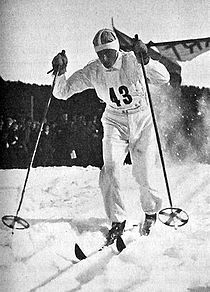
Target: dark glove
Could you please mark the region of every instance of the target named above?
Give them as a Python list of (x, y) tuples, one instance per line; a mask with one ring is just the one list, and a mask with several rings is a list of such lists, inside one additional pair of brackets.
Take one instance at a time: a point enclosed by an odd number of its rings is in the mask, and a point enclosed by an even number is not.
[(133, 40), (133, 50), (136, 57), (139, 63), (140, 61), (141, 63), (141, 54), (143, 58), (144, 65), (148, 64), (150, 58), (148, 54), (148, 50), (146, 45), (140, 40), (139, 41), (137, 34)]
[(62, 50), (62, 52), (57, 54), (53, 59), (52, 62), (53, 69), (48, 72), (49, 73), (53, 71), (53, 75), (55, 75), (58, 71), (58, 75), (61, 75), (65, 73), (66, 72), (66, 68), (67, 66), (68, 60), (65, 53), (65, 50)]

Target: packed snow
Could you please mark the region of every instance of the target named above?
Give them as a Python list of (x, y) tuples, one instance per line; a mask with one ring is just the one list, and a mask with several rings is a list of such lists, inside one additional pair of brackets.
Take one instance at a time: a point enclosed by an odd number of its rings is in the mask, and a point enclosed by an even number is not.
[[(90, 166), (86, 168), (78, 167), (60, 167), (32, 168), (29, 177), (23, 202), (18, 215), (26, 220), (31, 226), (27, 229), (21, 230), (15, 229), (12, 235), (12, 230), (0, 222), (0, 291), (4, 292), (47, 291), (80, 291), (87, 292), (92, 291), (99, 292), (104, 291), (181, 292), (187, 291), (196, 292), (210, 291), (210, 225), (209, 221), (210, 209), (210, 164), (190, 163), (172, 165), (168, 162), (167, 170), (174, 207), (179, 207), (188, 213), (189, 219), (187, 224), (177, 229), (164, 225), (158, 220), (151, 234), (147, 237), (139, 236), (138, 230), (127, 232), (127, 248), (119, 254), (114, 246), (105, 249), (78, 263), (73, 250), (76, 242), (88, 256), (103, 245), (105, 235), (111, 224), (106, 217), (98, 184), (99, 169)], [(0, 190), (0, 216), (16, 214), (27, 170), (19, 170), (0, 170), (1, 185)], [(134, 220), (143, 221), (143, 213), (139, 205), (138, 187), (131, 175), (131, 165), (125, 165), (122, 177), (122, 181), (125, 200), (128, 207), (128, 223)], [(156, 177), (163, 199), (163, 207), (170, 207), (161, 168), (157, 167)]]

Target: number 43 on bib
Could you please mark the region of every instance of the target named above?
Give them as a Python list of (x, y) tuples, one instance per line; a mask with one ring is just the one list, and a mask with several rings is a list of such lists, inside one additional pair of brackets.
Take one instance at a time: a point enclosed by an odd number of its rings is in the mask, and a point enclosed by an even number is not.
[[(123, 85), (124, 86), (120, 86), (118, 90), (119, 90), (119, 92), (122, 96), (123, 97), (122, 102), (127, 105), (128, 103), (129, 105), (132, 101), (133, 100), (131, 94), (130, 96), (129, 91), (127, 87)], [(119, 108), (121, 105), (121, 100), (118, 99), (116, 95), (113, 87), (111, 87), (110, 89), (109, 87), (109, 92), (111, 101), (117, 105)]]

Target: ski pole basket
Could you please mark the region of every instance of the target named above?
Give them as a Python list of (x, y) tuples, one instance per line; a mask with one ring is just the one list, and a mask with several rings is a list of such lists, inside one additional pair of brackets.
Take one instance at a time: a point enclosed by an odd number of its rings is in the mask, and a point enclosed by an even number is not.
[(25, 229), (29, 228), (30, 225), (29, 224), (26, 220), (18, 216), (10, 215), (6, 215), (2, 217), (2, 220), (3, 224), (10, 228), (15, 229)]
[(184, 211), (182, 209), (178, 208), (170, 207), (172, 208), (167, 208), (163, 209), (160, 211), (158, 216), (160, 221), (164, 224), (171, 227), (176, 227), (174, 228), (180, 227), (184, 225), (188, 222), (189, 218), (188, 214)]

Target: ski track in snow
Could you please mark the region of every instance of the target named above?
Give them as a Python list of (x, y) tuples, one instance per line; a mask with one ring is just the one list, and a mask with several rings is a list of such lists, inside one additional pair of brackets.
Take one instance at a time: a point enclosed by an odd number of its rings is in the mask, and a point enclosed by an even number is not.
[[(37, 291), (42, 292), (55, 291), (110, 292), (114, 291), (145, 292), (205, 292), (210, 291), (210, 225), (209, 221), (210, 209), (210, 165), (193, 163), (190, 164), (169, 165), (167, 170), (171, 192), (173, 206), (181, 208), (189, 214), (190, 220), (185, 226), (176, 229), (163, 225), (159, 220), (149, 237), (141, 237), (137, 234), (127, 232), (126, 242), (130, 242), (127, 247), (121, 254), (117, 255), (115, 248), (109, 247), (85, 260), (75, 264), (74, 246), (76, 241), (87, 255), (101, 246), (109, 226), (104, 210), (103, 203), (98, 184), (99, 169), (92, 167), (53, 167), (32, 169), (29, 178), (22, 206), (19, 215), (30, 223), (30, 228), (23, 230), (15, 230), (12, 236), (12, 230), (0, 222), (0, 292), (14, 292)], [(1, 183), (0, 190), (0, 215), (15, 215), (19, 202), (22, 189), (26, 174), (26, 170), (0, 170)], [(139, 207), (138, 186), (131, 176), (131, 166), (125, 165), (122, 180), (125, 199), (128, 209), (129, 219), (143, 220), (143, 214)], [(162, 171), (158, 169), (156, 179), (162, 193), (163, 203), (163, 208), (169, 207)]]

